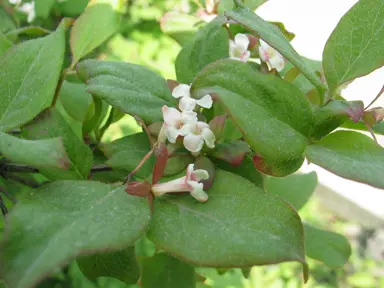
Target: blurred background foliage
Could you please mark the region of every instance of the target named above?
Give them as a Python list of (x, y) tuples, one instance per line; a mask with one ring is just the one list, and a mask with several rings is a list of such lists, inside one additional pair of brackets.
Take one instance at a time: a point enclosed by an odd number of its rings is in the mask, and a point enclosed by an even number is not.
[[(174, 62), (181, 47), (174, 39), (162, 32), (160, 24), (162, 18), (167, 12), (172, 11), (196, 15), (196, 11), (206, 6), (204, 0), (98, 0), (90, 2), (110, 2), (121, 15), (121, 26), (119, 32), (87, 57), (108, 60), (130, 62), (146, 66), (156, 71), (168, 79), (175, 79)], [(303, 220), (329, 230), (340, 233), (348, 237), (353, 247), (352, 255), (347, 264), (341, 269), (331, 269), (321, 263), (311, 259), (307, 259), (310, 267), (310, 279), (305, 287), (350, 287), (367, 288), (384, 287), (384, 266), (383, 255), (376, 256), (377, 248), (369, 249), (373, 245), (381, 245), (371, 243), (372, 235), (378, 231), (364, 229), (357, 224), (344, 219), (339, 218), (325, 208), (314, 195), (300, 212)], [(198, 287), (231, 288), (257, 288), (261, 287), (282, 288), (303, 287), (301, 265), (294, 263), (259, 267), (254, 267), (246, 272), (239, 269), (219, 270), (208, 268), (198, 268)], [(54, 30), (63, 17), (71, 17), (75, 18), (80, 15), (88, 4), (88, 0), (35, 0), (35, 8), (36, 16), (32, 22), (28, 23), (26, 14), (12, 8), (6, 0), (0, 0), (3, 11), (0, 8), (0, 31), (5, 34), (16, 29), (29, 26), (38, 26), (48, 30)], [(74, 261), (59, 274), (46, 280), (38, 287), (69, 287), (84, 288), (105, 287), (112, 288), (135, 287), (139, 286), (128, 286), (116, 279), (105, 277), (92, 282), (85, 278)], [(137, 132), (141, 130), (132, 117), (126, 115), (110, 126), (104, 135), (103, 142), (108, 142)], [(38, 29), (27, 33), (19, 33), (17, 37), (13, 39), (15, 43), (44, 34), (44, 30)], [(6, 188), (10, 191), (19, 195), (26, 192), (25, 186), (16, 185)], [(249, 0), (248, 4), (257, 7), (263, 0)], [(13, 15), (16, 23), (9, 22), (7, 13)], [(12, 202), (5, 196), (5, 202), (8, 207), (12, 207)], [(66, 117), (75, 129), (77, 123)], [(0, 218), (0, 230), (4, 225), (3, 219)], [(224, 0), (225, 5), (232, 5), (231, 1)], [(198, 24), (199, 18), (191, 18)], [(71, 59), (66, 59), (69, 64)]]

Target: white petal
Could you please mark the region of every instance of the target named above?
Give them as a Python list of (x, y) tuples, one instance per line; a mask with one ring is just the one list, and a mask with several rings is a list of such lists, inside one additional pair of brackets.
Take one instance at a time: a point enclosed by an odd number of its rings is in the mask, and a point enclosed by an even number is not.
[(196, 100), (190, 97), (187, 97), (185, 96), (181, 98), (179, 104), (179, 109), (183, 111), (190, 111), (194, 110), (194, 109), (196, 105)]
[(250, 51), (247, 51), (243, 53), (240, 58), (240, 61), (245, 62), (247, 62), (250, 57)]
[(204, 128), (202, 131), (202, 136), (205, 141), (206, 145), (210, 148), (214, 148), (215, 146), (215, 136), (213, 132), (208, 128)]
[(202, 180), (206, 180), (209, 179), (209, 174), (206, 170), (200, 169), (198, 169), (194, 171), (193, 174), (192, 178), (193, 180), (198, 182)]
[[(260, 45), (259, 48), (259, 55), (261, 60), (265, 62), (269, 60), (269, 56), (267, 51), (264, 47)], [(262, 41), (261, 39), (260, 41)]]
[(212, 98), (208, 93), (207, 95), (206, 95), (200, 99), (196, 100), (196, 103), (200, 106), (204, 108), (208, 108), (207, 109), (211, 108), (213, 103)]
[(199, 135), (196, 135), (192, 133), (188, 133), (184, 138), (183, 142), (186, 149), (192, 152), (197, 152), (201, 150), (203, 146), (204, 142), (203, 138)]
[(197, 113), (192, 111), (183, 111), (182, 114), (183, 123), (185, 124), (189, 124), (196, 123), (198, 119), (197, 118)]
[(234, 41), (238, 50), (243, 53), (244, 52), (248, 50), (249, 40), (246, 34), (242, 34), (240, 33), (235, 36)]
[(180, 134), (180, 130), (175, 128), (171, 126), (167, 126), (166, 129), (166, 134), (169, 142), (174, 143), (175, 143), (177, 138)]
[(172, 96), (176, 98), (185, 97), (190, 97), (190, 86), (185, 84), (180, 84), (174, 88), (172, 94)]
[(194, 181), (189, 181), (187, 182), (192, 189), (190, 192), (191, 196), (198, 200), (200, 202), (205, 202), (208, 200), (208, 196), (204, 190), (203, 189), (203, 185), (202, 183), (198, 183)]
[(194, 169), (194, 164), (190, 164), (187, 166), (186, 175), (186, 182), (191, 181), (192, 176)]
[(268, 50), (268, 48), (272, 47), (267, 43), (261, 39), (259, 41), (259, 47), (260, 47), (265, 50)]
[(197, 127), (200, 131), (199, 135), (200, 133), (201, 135), (201, 131), (205, 128), (209, 128), (209, 125), (207, 123), (200, 121), (196, 123)]
[(167, 125), (172, 126), (178, 121), (182, 120), (182, 116), (181, 112), (174, 108), (164, 105), (162, 108), (163, 116), (164, 121)]
[(184, 136), (192, 132), (192, 131), (194, 124), (186, 124), (184, 125), (183, 125), (179, 131), (179, 134), (182, 136)]
[(279, 72), (283, 70), (285, 63), (285, 61), (283, 57), (280, 53), (276, 52), (275, 56), (270, 58), (268, 62), (270, 64), (271, 68), (274, 68)]
[(237, 48), (235, 42), (233, 40), (229, 40), (229, 54), (231, 59), (237, 59), (237, 57), (235, 53), (235, 52)]

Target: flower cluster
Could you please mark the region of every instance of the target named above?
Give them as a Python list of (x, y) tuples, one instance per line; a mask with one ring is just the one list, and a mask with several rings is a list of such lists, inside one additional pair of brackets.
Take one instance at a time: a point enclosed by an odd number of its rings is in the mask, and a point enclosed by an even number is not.
[(21, 12), (27, 15), (27, 22), (30, 23), (34, 20), (36, 16), (35, 7), (35, 1), (24, 3), (23, 4), (21, 0), (8, 0), (9, 3), (17, 6), (16, 9)]
[(164, 183), (160, 183), (152, 185), (151, 192), (156, 196), (160, 196), (168, 193), (189, 192), (191, 196), (200, 202), (206, 202), (208, 199), (208, 195), (203, 189), (203, 183), (200, 183), (200, 181), (209, 179), (209, 175), (207, 171), (202, 169), (194, 170), (194, 164), (189, 164), (188, 168), (187, 166), (186, 176)]
[[(267, 43), (261, 39), (259, 41), (258, 50), (260, 58), (264, 62), (268, 63), (271, 69), (275, 69), (279, 72), (284, 69), (285, 62), (284, 57)], [(250, 41), (248, 36), (244, 34), (238, 33), (234, 38), (234, 40), (230, 40), (230, 58), (244, 62), (248, 61), (251, 55), (250, 48)]]
[(213, 103), (210, 95), (208, 94), (198, 100), (191, 97), (190, 92), (190, 86), (185, 84), (180, 84), (174, 88), (172, 93), (173, 97), (180, 99), (179, 104), (179, 110), (175, 108), (164, 106), (162, 108), (164, 123), (164, 127), (163, 132), (169, 142), (174, 143), (180, 135), (184, 137), (183, 141), (185, 148), (191, 152), (196, 153), (200, 152), (205, 142), (209, 148), (214, 148), (215, 144), (215, 136), (206, 122), (198, 121), (197, 114), (194, 110), (198, 106), (205, 108), (211, 108)]

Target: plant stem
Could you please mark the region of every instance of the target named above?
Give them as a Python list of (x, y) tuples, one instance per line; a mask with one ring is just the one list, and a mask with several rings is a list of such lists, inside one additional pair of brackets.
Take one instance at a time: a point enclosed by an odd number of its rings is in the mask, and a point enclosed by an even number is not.
[(4, 217), (8, 214), (8, 210), (0, 194), (0, 208)]
[(126, 179), (125, 179), (123, 184), (124, 184), (130, 181), (131, 177), (135, 175), (134, 174), (138, 173), (137, 172), (151, 156), (153, 153), (153, 147), (143, 158), (137, 166), (132, 172), (127, 175)]
[(384, 93), (384, 84), (383, 86), (377, 95), (371, 102), (368, 106), (365, 107), (365, 111), (367, 109), (377, 101), (380, 96)]
[(64, 70), (61, 74), (57, 85), (56, 88), (54, 96), (51, 104), (51, 108), (55, 107), (57, 101), (60, 94), (61, 88), (62, 86), (68, 71), (68, 69), (64, 69)]

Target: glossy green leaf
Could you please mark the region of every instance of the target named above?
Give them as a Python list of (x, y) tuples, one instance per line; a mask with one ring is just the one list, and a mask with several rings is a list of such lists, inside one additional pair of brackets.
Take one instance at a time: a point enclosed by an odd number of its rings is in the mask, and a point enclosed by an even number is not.
[(34, 0), (35, 4), (34, 11), (35, 9), (36, 17), (40, 17), (44, 19), (48, 18), (50, 14), (51, 10), (56, 2), (56, 0)]
[(181, 83), (187, 84), (191, 83), (196, 74), (209, 64), (217, 60), (227, 58), (229, 57), (229, 45), (228, 34), (223, 25), (224, 20), (223, 17), (218, 17), (197, 32), (193, 40), (182, 49), (177, 57), (175, 65), (177, 80)]
[(65, 110), (71, 117), (80, 122), (83, 122), (85, 119), (86, 113), (88, 109), (92, 102), (92, 98), (90, 94), (86, 92), (86, 85), (82, 83), (75, 83), (64, 81), (60, 91), (59, 99), (61, 102)]
[(317, 186), (317, 176), (316, 172), (312, 172), (307, 174), (297, 174), (291, 175), (281, 178), (271, 177), (267, 177), (265, 187), (266, 191), (274, 194), (285, 200), (293, 206), (297, 211), (301, 209), (309, 199), (315, 190)]
[(124, 112), (141, 117), (143, 120), (151, 122), (162, 121), (162, 115), (161, 108), (163, 105), (174, 106), (175, 102), (167, 85), (165, 80), (159, 75), (151, 70), (142, 66), (120, 62), (112, 62), (92, 60), (88, 60), (80, 63), (77, 68), (80, 79), (87, 83), (87, 91), (103, 99), (111, 105), (120, 109)]
[(54, 169), (46, 169), (40, 171), (49, 178), (54, 179), (87, 179), (92, 164), (93, 158), (92, 152), (88, 146), (84, 144), (82, 140), (77, 137), (71, 128), (56, 109), (49, 109), (40, 114), (35, 120), (23, 127), (23, 134), (25, 138), (34, 140), (47, 139), (58, 137), (61, 137), (70, 160), (70, 167), (68, 171), (61, 171)]
[(136, 284), (140, 276), (140, 269), (139, 265), (136, 260), (135, 250), (133, 246), (120, 251), (112, 252), (105, 252), (97, 254), (87, 256), (83, 256), (77, 259), (78, 266), (84, 275), (89, 279), (95, 281), (99, 277), (109, 277), (116, 278), (128, 284)]
[(12, 30), (16, 29), (16, 25), (10, 16), (0, 7), (0, 32), (5, 33), (6, 33)]
[(353, 119), (357, 122), (363, 116), (364, 108), (364, 103), (361, 101), (332, 100), (324, 106), (320, 107), (316, 107), (314, 110), (314, 123), (311, 135), (312, 138), (317, 140), (328, 134), (337, 128), (343, 123), (349, 119)]
[(12, 210), (8, 218), (8, 224), (6, 228), (7, 238), (2, 242), (0, 251), (1, 276), (12, 288), (26, 288), (33, 287), (45, 277), (56, 272), (58, 268), (64, 265), (74, 258), (80, 255), (110, 250), (116, 250), (133, 244), (145, 231), (150, 220), (150, 213), (146, 199), (131, 196), (124, 192), (124, 188), (90, 181), (58, 181), (46, 185), (36, 190), (28, 197), (20, 201)]
[(277, 50), (294, 65), (317, 87), (323, 91), (326, 87), (314, 71), (308, 66), (300, 55), (296, 52), (280, 30), (272, 24), (264, 20), (246, 7), (241, 7), (231, 11), (225, 12), (225, 15), (229, 18), (240, 24), (259, 37), (260, 37), (271, 46)]
[(0, 154), (15, 163), (29, 165), (38, 168), (51, 168), (68, 169), (70, 164), (69, 160), (67, 155), (61, 138), (56, 138), (44, 140), (35, 140), (37, 141), (20, 139), (2, 132), (0, 132)]
[(381, 0), (360, 0), (343, 16), (329, 38), (325, 46), (323, 54), (323, 65), (324, 71), (329, 87), (331, 95), (335, 93), (340, 85), (361, 76), (368, 74), (374, 70), (384, 65), (384, 47), (383, 43), (384, 33), (384, 2)]
[(189, 195), (166, 196), (155, 201), (154, 212), (148, 236), (156, 245), (170, 254), (200, 266), (213, 267), (246, 267), (250, 266), (277, 263), (285, 261), (301, 261), (305, 267), (303, 228), (299, 217), (295, 210), (288, 204), (272, 194), (266, 193), (244, 178), (231, 173), (216, 169), (216, 176), (212, 188), (208, 190), (209, 200), (203, 204), (198, 202)]
[(306, 155), (309, 161), (322, 167), (339, 176), (356, 181), (368, 184), (380, 188), (384, 188), (384, 179), (381, 172), (384, 171), (384, 149), (380, 146), (372, 139), (360, 133), (351, 131), (337, 131), (320, 140), (320, 141), (308, 146), (306, 151)]
[(116, 12), (115, 12), (110, 4), (95, 4), (88, 7), (82, 15), (75, 22), (71, 31), (70, 41), (72, 53), (74, 58), (72, 63), (76, 63), (81, 59), (105, 41), (115, 33), (116, 33), (119, 28), (120, 19)]
[(351, 254), (351, 247), (347, 239), (343, 236), (339, 234), (314, 227), (308, 224), (304, 223), (305, 241), (306, 255), (311, 258), (321, 261), (328, 266), (332, 268), (341, 268), (347, 261)]
[(194, 267), (175, 258), (164, 253), (160, 253), (150, 258), (146, 258), (142, 260), (142, 270), (141, 287), (144, 288), (192, 288), (196, 287), (195, 275), (195, 271)]
[(252, 160), (252, 157), (248, 156), (247, 155), (239, 166), (235, 166), (229, 163), (222, 160), (214, 159), (211, 160), (221, 169), (238, 175), (241, 176), (250, 181), (259, 188), (264, 189), (264, 177), (255, 167)]
[(174, 12), (169, 12), (164, 15), (161, 20), (160, 25), (163, 32), (171, 37), (182, 46), (186, 44), (192, 39), (196, 32), (198, 27), (196, 25), (202, 20), (196, 16)]
[(0, 58), (0, 91), (0, 131), (7, 131), (14, 128), (17, 128), (31, 120), (41, 112), (45, 108), (51, 104), (62, 67), (65, 47), (65, 20), (59, 27), (57, 31), (46, 37), (38, 39), (26, 41), (18, 45), (8, 52), (5, 57)]
[(13, 46), (12, 42), (10, 42), (6, 36), (0, 31), (0, 57), (11, 47)]
[[(109, 160), (105, 163), (110, 167), (127, 170), (129, 172), (133, 171), (146, 154), (151, 150), (150, 144), (147, 135), (144, 133), (138, 133), (132, 135), (121, 138), (110, 143), (104, 145), (102, 149), (105, 155)], [(144, 178), (150, 176), (154, 163), (154, 157), (149, 158), (146, 162), (136, 174), (138, 176)]]
[(90, 0), (65, 0), (67, 1), (62, 1), (58, 3), (58, 7), (62, 14), (67, 17), (75, 17), (81, 14), (85, 9), (89, 1)]
[(245, 63), (233, 60), (222, 60), (210, 65), (198, 74), (192, 86), (192, 94), (198, 98), (207, 93), (216, 93), (217, 97), (231, 117), (234, 122), (239, 128), (250, 146), (260, 154), (263, 162), (257, 167), (265, 173), (276, 176), (284, 176), (292, 173), (300, 167), (303, 161), (303, 153), (307, 144), (312, 122), (312, 114), (309, 102), (301, 92), (293, 85), (273, 75), (258, 72)]

